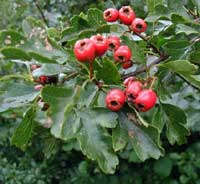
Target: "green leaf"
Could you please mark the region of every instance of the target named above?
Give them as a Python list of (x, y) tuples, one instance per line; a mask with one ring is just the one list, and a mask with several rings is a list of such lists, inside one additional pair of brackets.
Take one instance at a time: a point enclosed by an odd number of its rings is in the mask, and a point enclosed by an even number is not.
[(195, 29), (190, 26), (189, 26), (182, 24), (178, 24), (176, 27), (176, 34), (178, 34), (183, 33), (187, 35), (187, 36), (191, 34), (199, 34), (199, 31)]
[(64, 88), (52, 86), (48, 86), (43, 88), (42, 93), (42, 97), (45, 102), (50, 105), (50, 109), (49, 114), (53, 122), (51, 129), (51, 132), (55, 137), (60, 138), (65, 140), (70, 139), (75, 137), (80, 127), (80, 122), (79, 117), (78, 119), (74, 110), (73, 111), (74, 104), (75, 106), (74, 101), (79, 90), (78, 88), (74, 90), (73, 88)]
[(97, 26), (101, 25), (106, 23), (103, 17), (103, 12), (100, 10), (96, 8), (92, 8), (88, 10), (87, 15), (88, 21), (90, 25)]
[(191, 43), (189, 41), (185, 40), (179, 40), (175, 41), (169, 41), (163, 45), (163, 49), (167, 52), (166, 53), (170, 55), (171, 59), (172, 60), (185, 59), (188, 53), (192, 50), (191, 47)]
[(116, 126), (116, 123), (117, 115), (114, 113), (104, 109), (85, 109), (82, 111), (77, 111), (78, 115), (81, 119), (81, 125), (82, 123), (81, 129), (78, 135), (78, 141), (79, 141), (82, 152), (89, 158), (93, 160), (97, 160), (98, 163), (100, 168), (106, 173), (114, 173), (116, 166), (119, 162), (117, 156), (112, 152), (111, 138), (108, 134), (105, 129), (101, 128), (101, 126), (107, 127), (111, 127)]
[(6, 111), (10, 109), (24, 106), (28, 104), (34, 100), (38, 94), (38, 92), (34, 90), (34, 86), (30, 84), (24, 83), (8, 83), (0, 85), (0, 92), (1, 90), (0, 99), (0, 112)]
[(186, 143), (187, 139), (186, 138), (189, 134), (189, 132), (187, 128), (186, 129), (187, 118), (183, 110), (176, 106), (169, 104), (162, 104), (163, 109), (162, 107), (164, 114), (165, 112), (166, 117), (167, 135), (168, 141), (169, 139), (170, 144), (174, 144), (177, 142), (178, 144), (182, 144)]
[(119, 120), (121, 128), (123, 128), (126, 130), (129, 137), (129, 140), (133, 147), (138, 157), (143, 161), (151, 157), (157, 159), (163, 154), (163, 149), (160, 144), (159, 135), (159, 133), (157, 129), (151, 125), (150, 125), (147, 127), (137, 125), (133, 122), (129, 120), (128, 119), (125, 114), (121, 113), (119, 115)]
[(22, 149), (23, 150), (25, 150), (32, 136), (34, 128), (35, 128), (34, 115), (35, 117), (35, 108), (31, 107), (32, 108), (29, 108), (25, 114), (23, 119), (19, 126), (16, 129), (12, 137), (11, 143), (16, 146)]
[(147, 0), (146, 2), (147, 4), (148, 12), (153, 12), (155, 8), (158, 4), (162, 4), (163, 0)]
[(101, 61), (93, 63), (95, 64), (94, 67), (97, 72), (96, 74), (97, 78), (102, 80), (107, 84), (120, 84), (121, 82), (121, 77), (116, 66), (115, 67), (114, 61), (112, 61), (106, 58), (105, 58)]
[(1, 49), (1, 53), (4, 55), (5, 59), (17, 59), (15, 60), (19, 59), (24, 61), (28, 61), (26, 60), (30, 61), (31, 59), (31, 57), (25, 52), (21, 49), (13, 47), (3, 47), (5, 48)]
[(165, 125), (165, 120), (163, 114), (163, 112), (160, 106), (155, 112), (153, 116), (152, 123), (155, 127), (157, 127), (160, 133), (161, 133)]
[(186, 81), (190, 82), (188, 83), (195, 87), (199, 89), (200, 89), (200, 75), (189, 75), (185, 74), (180, 76), (183, 77)]
[(158, 65), (169, 69), (173, 72), (181, 74), (186, 74), (188, 75), (193, 74), (197, 71), (198, 67), (195, 65), (191, 63), (187, 60), (174, 60), (176, 61), (171, 61), (164, 64), (162, 64)]
[(191, 53), (190, 56), (190, 60), (191, 62), (196, 64), (200, 64), (200, 51), (195, 51)]
[(154, 172), (162, 177), (168, 177), (170, 174), (172, 170), (173, 165), (172, 160), (168, 159), (170, 158), (164, 157), (166, 158), (161, 158), (161, 159), (155, 162), (154, 167)]
[(128, 142), (128, 138), (127, 131), (124, 129), (119, 126), (121, 125), (117, 125), (117, 127), (112, 130), (112, 136), (113, 148), (115, 152), (118, 151), (122, 150), (127, 144)]

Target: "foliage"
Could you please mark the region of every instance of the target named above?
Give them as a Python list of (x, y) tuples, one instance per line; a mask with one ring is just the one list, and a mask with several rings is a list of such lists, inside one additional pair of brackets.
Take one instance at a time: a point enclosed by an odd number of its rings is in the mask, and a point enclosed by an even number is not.
[[(44, 154), (50, 158), (58, 152), (60, 143), (66, 150), (75, 148), (89, 159), (95, 161), (103, 172), (113, 174), (121, 160), (132, 160), (133, 162), (144, 161), (151, 158), (158, 159), (164, 155), (164, 142), (168, 142), (172, 145), (186, 143), (191, 130), (199, 131), (198, 119), (199, 115), (199, 91), (200, 87), (199, 72), (200, 27), (199, 22), (200, 6), (198, 1), (192, 0), (177, 1), (165, 0), (156, 1), (152, 0), (141, 1), (135, 0), (126, 2), (122, 1), (116, 2), (117, 7), (126, 4), (133, 6), (137, 14), (147, 20), (148, 28), (146, 34), (140, 35), (132, 34), (126, 26), (114, 23), (106, 23), (102, 16), (102, 10), (108, 7), (115, 6), (111, 1), (101, 2), (97, 5), (88, 1), (81, 1), (85, 6), (82, 13), (73, 8), (80, 2), (70, 1), (67, 7), (61, 6), (68, 1), (50, 1), (26, 1), (15, 1), (15, 5), (23, 4), (9, 20), (3, 19), (3, 26), (9, 23), (10, 27), (0, 31), (0, 75), (0, 113), (18, 112), (21, 107), (24, 111), (22, 122), (13, 132), (11, 143), (24, 150), (32, 145), (34, 136), (42, 137), (45, 144)], [(133, 67), (125, 71), (113, 61), (111, 53), (95, 60), (94, 71), (94, 80), (89, 79), (89, 66), (78, 63), (73, 54), (72, 49), (75, 42), (82, 38), (89, 37), (98, 33), (105, 35), (119, 35), (123, 43), (131, 47), (133, 54), (132, 60), (137, 62)], [(154, 87), (159, 97), (156, 107), (147, 113), (140, 113), (132, 107), (127, 105), (123, 110), (117, 113), (109, 111), (105, 106), (104, 100), (107, 90), (116, 87), (123, 88), (122, 79), (134, 75), (143, 80), (156, 79)], [(176, 167), (180, 167), (180, 172), (184, 172), (179, 165), (179, 157), (175, 154), (169, 155), (155, 163), (154, 169), (157, 174), (164, 178), (169, 176), (173, 164), (171, 160), (176, 159)], [(34, 90), (35, 81), (42, 75), (58, 77), (57, 84), (45, 85), (41, 91)], [(41, 99), (50, 106), (46, 112), (38, 103)], [(31, 64), (38, 64), (42, 67), (31, 73)], [(2, 7), (11, 7), (10, 12), (13, 4), (8, 1), (3, 1)], [(35, 3), (35, 7), (28, 12), (25, 7), (30, 7), (30, 3)], [(185, 176), (180, 179), (183, 183), (187, 181), (189, 176)], [(163, 164), (167, 168), (163, 174), (160, 168)], [(80, 167), (87, 167), (88, 160), (80, 165)], [(103, 83), (101, 87), (97, 86), (95, 80)], [(38, 180), (44, 180), (43, 175), (38, 174)], [(7, 160), (3, 160), (1, 165), (7, 165)], [(17, 21), (22, 22), (21, 26), (17, 25)], [(74, 12), (81, 14), (74, 16)], [(18, 15), (23, 15), (20, 19)], [(58, 11), (59, 15), (55, 16)], [(27, 15), (35, 15), (25, 17)], [(70, 21), (66, 17), (70, 17)]]

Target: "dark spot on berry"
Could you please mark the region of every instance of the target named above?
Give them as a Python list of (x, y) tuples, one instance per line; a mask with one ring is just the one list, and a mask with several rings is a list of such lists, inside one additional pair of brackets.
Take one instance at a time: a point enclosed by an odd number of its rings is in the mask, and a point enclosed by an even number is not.
[(103, 38), (102, 37), (98, 37), (97, 40), (98, 42), (102, 42), (103, 40)]
[(129, 99), (134, 100), (135, 98), (136, 97), (132, 94), (129, 94), (128, 97)]
[(79, 45), (82, 47), (83, 47), (87, 44), (84, 42), (83, 42)]
[(105, 14), (106, 17), (110, 17), (111, 16), (111, 12), (109, 11), (108, 10)]
[(119, 104), (115, 101), (112, 101), (110, 102), (112, 106), (117, 106)]
[(144, 109), (146, 107), (142, 104), (137, 104), (137, 108), (140, 110)]
[(109, 48), (113, 50), (114, 48), (115, 50), (115, 45), (112, 43), (110, 43), (109, 46)]
[(124, 8), (123, 12), (126, 14), (129, 14), (129, 8)]
[(137, 24), (136, 27), (138, 29), (142, 29), (143, 26), (141, 24)]
[(124, 61), (124, 56), (118, 56), (118, 59), (122, 61)]

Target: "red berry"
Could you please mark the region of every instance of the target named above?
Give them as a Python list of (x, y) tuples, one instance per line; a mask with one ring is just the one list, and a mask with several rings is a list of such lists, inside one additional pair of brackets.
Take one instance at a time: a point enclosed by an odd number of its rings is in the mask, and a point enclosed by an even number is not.
[(115, 50), (117, 50), (120, 46), (120, 38), (116, 36), (109, 36), (108, 39), (108, 49), (112, 51)]
[(107, 108), (108, 108), (112, 111), (119, 111), (123, 106), (125, 102), (125, 95), (123, 91), (119, 89), (115, 88), (117, 89), (113, 89), (109, 91), (105, 99), (105, 101)]
[(39, 81), (41, 84), (45, 84), (48, 83), (48, 77), (43, 75), (39, 77)]
[(137, 97), (134, 102), (135, 102), (135, 105), (138, 110), (141, 111), (145, 112), (154, 107), (156, 103), (157, 97), (156, 93), (152, 90), (150, 89), (145, 89), (141, 91)]
[(135, 81), (135, 77), (128, 77), (128, 78), (124, 80), (123, 85), (127, 87), (131, 82)]
[(131, 26), (131, 30), (137, 33), (145, 32), (147, 28), (147, 24), (146, 23), (143, 19), (139, 18), (135, 18), (132, 23)]
[(132, 81), (131, 83), (130, 81), (125, 91), (125, 96), (126, 94), (127, 101), (134, 102), (134, 101), (139, 94), (142, 90), (142, 83), (138, 81)]
[(135, 18), (136, 17), (135, 13), (130, 6), (123, 6), (119, 11), (119, 18), (123, 24), (128, 25), (130, 25)]
[(43, 87), (43, 85), (39, 84), (40, 85), (35, 85), (34, 88), (35, 90), (40, 91)]
[(130, 61), (123, 63), (122, 66), (123, 69), (127, 69), (131, 67), (132, 67), (133, 63), (131, 60)]
[(110, 9), (106, 9), (103, 14), (104, 19), (108, 22), (113, 22), (117, 21), (119, 14), (118, 10), (113, 8), (108, 8)]
[(75, 43), (74, 48), (74, 53), (77, 60), (81, 62), (90, 62), (94, 61), (95, 57), (95, 47), (92, 40), (86, 38), (81, 40), (80, 40)]
[(115, 61), (122, 63), (130, 61), (132, 54), (130, 48), (127, 46), (120, 46), (114, 53), (114, 57)]
[(31, 67), (31, 71), (33, 71), (41, 67), (40, 65), (32, 64)]
[(90, 39), (94, 42), (93, 43), (95, 46), (96, 54), (97, 56), (101, 56), (107, 51), (108, 47), (108, 43), (106, 38), (100, 35), (94, 35), (96, 36), (92, 36)]

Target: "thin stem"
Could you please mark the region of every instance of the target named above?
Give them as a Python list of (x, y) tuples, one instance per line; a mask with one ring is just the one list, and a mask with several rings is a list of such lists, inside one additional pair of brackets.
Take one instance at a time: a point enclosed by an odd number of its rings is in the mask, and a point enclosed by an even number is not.
[(42, 18), (47, 27), (48, 27), (48, 22), (39, 4), (37, 0), (35, 0), (33, 1), (36, 7), (41, 15)]
[(80, 74), (77, 72), (75, 72), (70, 74), (64, 78), (64, 81), (66, 81), (72, 78), (74, 78), (78, 75)]
[(89, 78), (92, 79), (93, 77), (93, 62), (89, 62)]
[(143, 73), (147, 71), (153, 66), (160, 63), (161, 62), (165, 60), (170, 56), (167, 55), (163, 55), (161, 56), (149, 65), (148, 67), (144, 66), (140, 68), (133, 72), (123, 75), (122, 74), (122, 78), (123, 80), (131, 76), (135, 76), (139, 74)]

